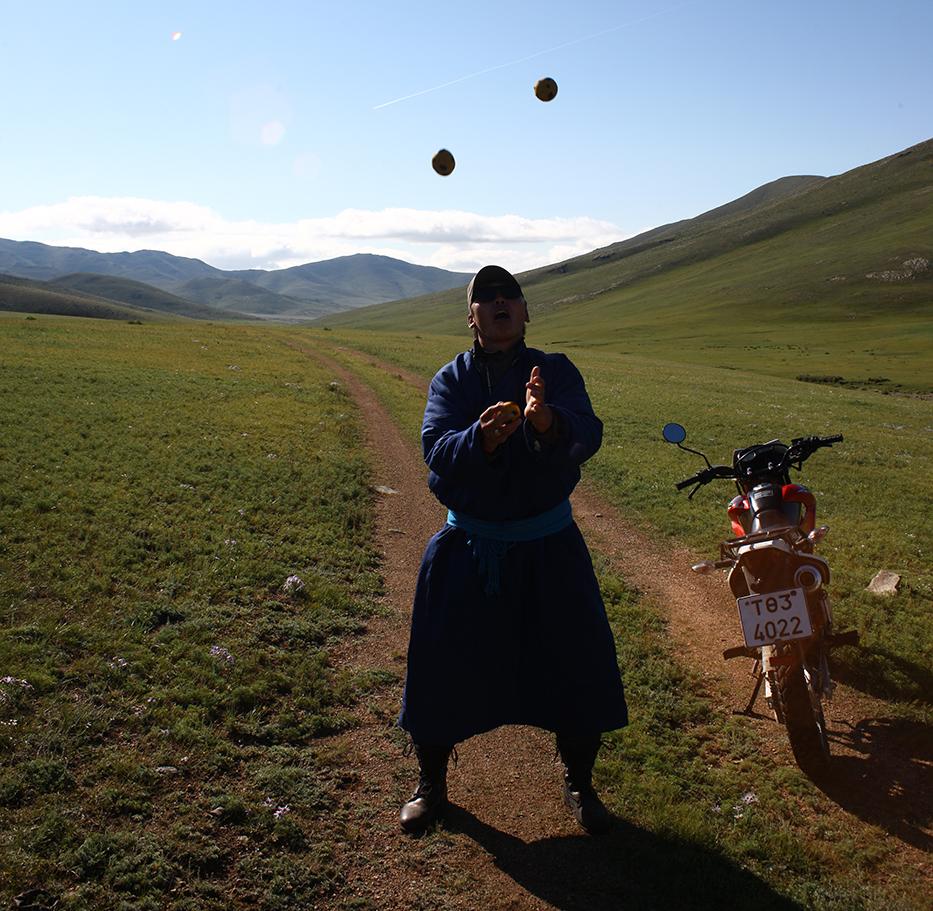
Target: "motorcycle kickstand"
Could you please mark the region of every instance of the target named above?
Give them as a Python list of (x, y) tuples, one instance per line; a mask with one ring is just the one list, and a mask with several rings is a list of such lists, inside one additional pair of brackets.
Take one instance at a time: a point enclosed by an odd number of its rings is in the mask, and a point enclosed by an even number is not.
[(748, 703), (743, 710), (735, 710), (733, 714), (739, 714), (749, 716), (754, 716), (753, 707), (761, 688), (764, 678), (764, 672), (759, 662), (756, 661), (755, 667), (752, 673), (756, 674), (756, 683)]

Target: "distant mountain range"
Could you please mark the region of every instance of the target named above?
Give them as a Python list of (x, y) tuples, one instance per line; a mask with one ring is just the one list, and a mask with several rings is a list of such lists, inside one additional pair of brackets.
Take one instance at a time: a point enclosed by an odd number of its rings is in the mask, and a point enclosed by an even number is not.
[[(412, 264), (386, 256), (359, 254), (277, 270), (220, 270), (199, 260), (156, 251), (101, 253), (90, 250), (0, 239), (0, 275), (37, 281), (45, 299), (55, 291), (50, 282), (68, 291), (77, 291), (99, 300), (194, 318), (222, 319), (247, 317), (304, 320), (363, 306), (465, 286), (471, 275)], [(11, 282), (0, 282), (0, 309), (14, 309)], [(66, 308), (72, 313), (75, 299), (73, 295)]]

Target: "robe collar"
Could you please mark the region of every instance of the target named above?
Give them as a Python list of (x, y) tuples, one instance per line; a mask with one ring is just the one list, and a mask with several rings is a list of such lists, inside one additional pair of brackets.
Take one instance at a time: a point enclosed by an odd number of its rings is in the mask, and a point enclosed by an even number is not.
[(480, 345), (478, 341), (474, 341), (471, 353), (473, 363), (484, 379), (487, 391), (491, 393), (493, 389), (505, 375), (519, 360), (527, 349), (526, 345), (523, 339), (517, 342), (510, 348), (503, 351), (487, 352)]

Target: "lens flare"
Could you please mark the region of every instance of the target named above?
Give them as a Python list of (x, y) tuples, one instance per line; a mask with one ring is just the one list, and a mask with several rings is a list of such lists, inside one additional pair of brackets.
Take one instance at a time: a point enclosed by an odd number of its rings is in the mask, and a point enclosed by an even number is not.
[(263, 124), (260, 129), (260, 140), (263, 145), (272, 146), (279, 144), (284, 137), (286, 132), (285, 125), (280, 121), (274, 120)]
[(182, 32), (180, 31), (176, 31), (172, 33), (171, 38), (172, 41), (178, 41), (182, 36)]

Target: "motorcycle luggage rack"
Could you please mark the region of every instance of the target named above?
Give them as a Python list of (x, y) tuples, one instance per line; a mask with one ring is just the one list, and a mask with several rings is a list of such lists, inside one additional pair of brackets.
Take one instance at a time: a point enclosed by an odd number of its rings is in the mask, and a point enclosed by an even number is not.
[(792, 547), (807, 539), (797, 526), (783, 526), (727, 540), (720, 544), (720, 554), (722, 559), (732, 556), (735, 548), (741, 547), (779, 537)]

